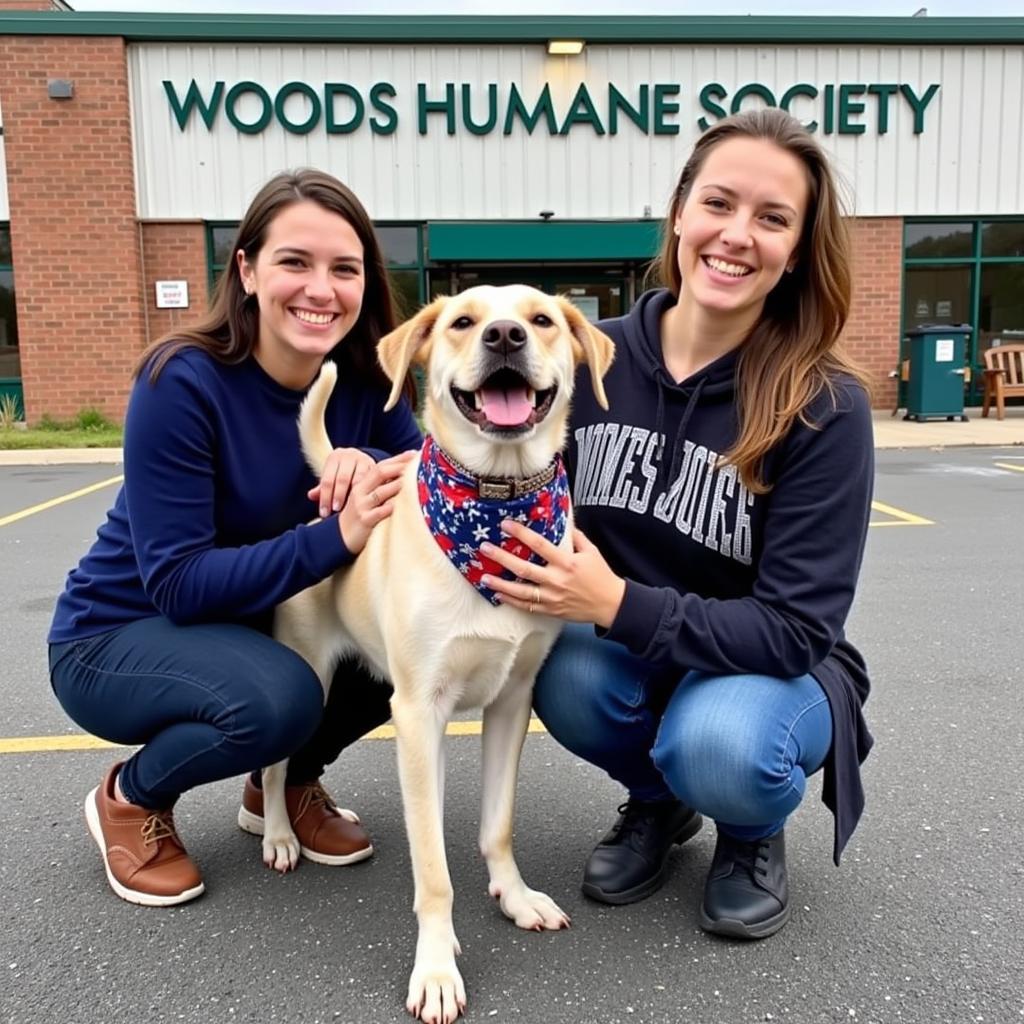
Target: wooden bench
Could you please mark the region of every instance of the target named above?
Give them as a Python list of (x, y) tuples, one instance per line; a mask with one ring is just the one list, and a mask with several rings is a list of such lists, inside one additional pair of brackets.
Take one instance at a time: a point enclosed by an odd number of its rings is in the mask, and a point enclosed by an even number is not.
[(1004, 420), (1006, 397), (1024, 396), (1024, 344), (1004, 344), (989, 348), (982, 353), (985, 366), (984, 371), (984, 387), (982, 416), (987, 417), (994, 397), (998, 420)]

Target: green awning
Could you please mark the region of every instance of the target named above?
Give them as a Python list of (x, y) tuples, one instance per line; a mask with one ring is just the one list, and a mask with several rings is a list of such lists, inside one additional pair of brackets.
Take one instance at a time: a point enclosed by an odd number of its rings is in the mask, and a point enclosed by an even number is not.
[(459, 262), (541, 262), (564, 261), (578, 262), (644, 260), (652, 258), (658, 251), (661, 220), (640, 221), (516, 222), (430, 222), (427, 231), (429, 260), (434, 261)]

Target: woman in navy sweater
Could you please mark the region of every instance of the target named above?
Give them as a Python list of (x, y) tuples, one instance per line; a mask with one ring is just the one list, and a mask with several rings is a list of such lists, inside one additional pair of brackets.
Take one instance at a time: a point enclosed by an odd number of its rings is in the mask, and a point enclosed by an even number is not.
[[(375, 344), (395, 323), (384, 260), (368, 216), (353, 193), (330, 175), (310, 170), (274, 177), (254, 198), (237, 231), (234, 262), (221, 276), (206, 320), (151, 345), (139, 362), (125, 421), (125, 482), (92, 547), (71, 574), (58, 601), (49, 637), (51, 682), (59, 702), (81, 727), (110, 741), (142, 747), (122, 764), (115, 764), (86, 799), (86, 820), (103, 856), (108, 881), (120, 897), (144, 905), (175, 905), (201, 894), (204, 882), (174, 828), (173, 807), (181, 793), (206, 782), (253, 771), (242, 795), (248, 829), (258, 831), (263, 812), (258, 769), (289, 756), (287, 803), (304, 855), (326, 864), (350, 864), (371, 855), (373, 848), (355, 813), (337, 807), (318, 779), (344, 747), (389, 717), (389, 690), (346, 662), (325, 710), (321, 685), (307, 662), (269, 637), (275, 605), (326, 577), (358, 555), (374, 525), (389, 515), (407, 454), (422, 441), (412, 413), (413, 385), (406, 381), (406, 400), (384, 414), (388, 385), (376, 365)], [(327, 427), (337, 447), (320, 481), (314, 479), (300, 452), (296, 423), (300, 403), (326, 356), (339, 363), (339, 382), (327, 409)]]
[(671, 202), (660, 266), (664, 289), (645, 294), (628, 316), (598, 325), (617, 343), (615, 361), (604, 381), (611, 409), (601, 410), (585, 387), (577, 388), (567, 454), (577, 526), (573, 553), (565, 555), (510, 522), (508, 532), (548, 561), (544, 568), (489, 551), (524, 582), (488, 581), (510, 604), (582, 624), (568, 626), (538, 679), (534, 706), (552, 734), (573, 752), (604, 769), (629, 791), (618, 820), (587, 861), (582, 890), (596, 900), (617, 905), (645, 898), (663, 883), (669, 850), (698, 832), (702, 813), (716, 820), (717, 842), (698, 919), (707, 931), (745, 938), (764, 938), (785, 925), (789, 912), (783, 824), (803, 798), (807, 776), (824, 769), (823, 799), (835, 815), (834, 859), (855, 827), (864, 803), (859, 768), (872, 743), (860, 711), (870, 689), (863, 659), (843, 635), (864, 549), (873, 478), (871, 419), (864, 378), (837, 343), (850, 306), (850, 254), (831, 171), (821, 149), (796, 120), (775, 109), (725, 118), (703, 135), (683, 168)]

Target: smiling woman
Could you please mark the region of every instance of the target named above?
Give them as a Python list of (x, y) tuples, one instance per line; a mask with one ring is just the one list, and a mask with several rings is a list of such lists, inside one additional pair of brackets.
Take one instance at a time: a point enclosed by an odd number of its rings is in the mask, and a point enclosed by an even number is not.
[[(371, 856), (373, 848), (356, 815), (339, 810), (317, 780), (343, 747), (388, 718), (388, 691), (351, 662), (338, 668), (344, 679), (324, 709), (320, 683), (308, 664), (269, 636), (274, 607), (357, 557), (373, 528), (390, 515), (405, 457), (388, 457), (420, 445), (409, 399), (411, 380), (399, 378), (391, 411), (383, 411), (390, 384), (375, 363), (376, 343), (395, 323), (383, 260), (371, 223), (355, 194), (328, 174), (309, 170), (273, 177), (253, 199), (232, 243), (233, 260), (220, 279), (206, 320), (157, 341), (141, 356), (125, 421), (123, 486), (93, 547), (69, 576), (49, 633), (53, 689), (67, 713), (85, 730), (112, 742), (143, 747), (111, 770), (85, 800), (87, 824), (102, 854), (111, 888), (125, 900), (146, 905), (179, 904), (203, 892), (202, 877), (177, 836), (171, 809), (182, 793), (203, 783), (259, 769), (290, 755), (288, 807), (303, 818), (299, 833), (308, 857), (341, 866)], [(339, 367), (339, 382), (324, 418), (333, 445), (317, 480), (300, 451), (295, 421), (309, 385), (328, 355)], [(244, 828), (263, 829), (259, 772), (243, 792)]]
[(864, 662), (842, 632), (855, 588), (869, 515), (872, 474), (871, 413), (861, 376), (837, 344), (851, 301), (849, 254), (828, 162), (811, 136), (788, 114), (771, 110), (727, 118), (704, 133), (680, 173), (669, 211), (660, 267), (664, 288), (643, 295), (629, 316), (597, 323), (615, 341), (616, 357), (604, 381), (608, 402), (604, 408), (578, 387), (571, 416), (567, 456), (576, 525), (572, 551), (553, 550), (515, 522), (502, 524), (510, 539), (540, 558), (538, 565), (496, 547), (485, 550), (506, 574), (483, 579), (507, 604), (572, 621), (540, 670), (534, 706), (550, 733), (573, 752), (603, 769), (629, 792), (617, 820), (585, 865), (582, 891), (603, 904), (631, 903), (653, 894), (665, 880), (669, 851), (697, 833), (704, 813), (716, 821), (717, 841), (700, 908), (700, 925), (713, 933), (750, 939), (768, 937), (790, 916), (783, 826), (804, 795), (807, 775), (824, 770), (824, 799), (834, 813), (836, 859), (864, 807), (858, 767), (872, 745), (860, 711), (869, 688)]

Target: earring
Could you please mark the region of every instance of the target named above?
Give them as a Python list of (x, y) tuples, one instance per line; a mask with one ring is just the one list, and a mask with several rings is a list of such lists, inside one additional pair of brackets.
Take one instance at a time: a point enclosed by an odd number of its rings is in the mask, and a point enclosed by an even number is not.
[(678, 225), (676, 225), (673, 230), (676, 236), (680, 236), (680, 229)]

